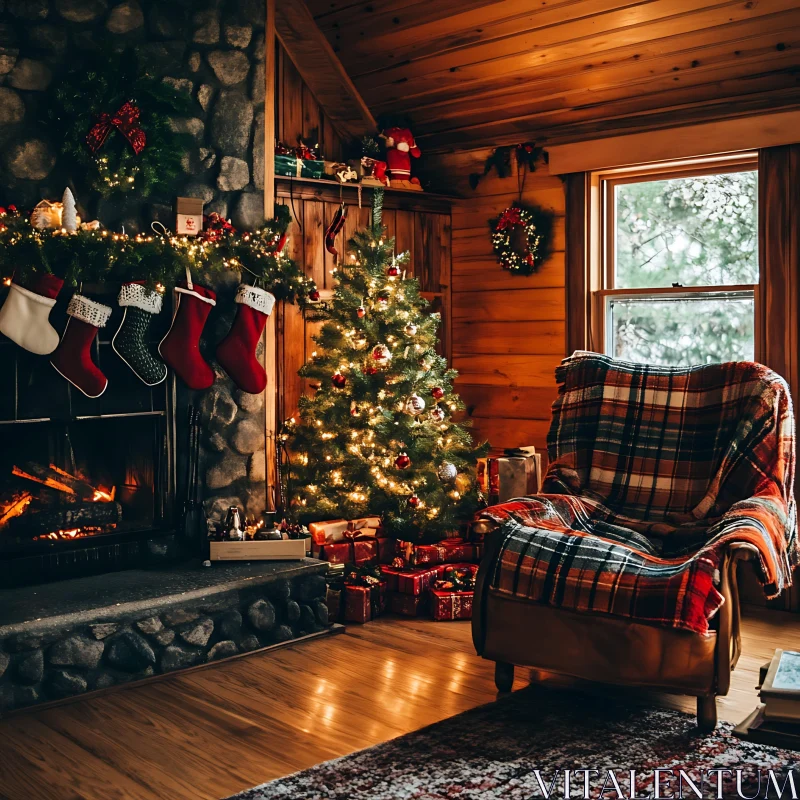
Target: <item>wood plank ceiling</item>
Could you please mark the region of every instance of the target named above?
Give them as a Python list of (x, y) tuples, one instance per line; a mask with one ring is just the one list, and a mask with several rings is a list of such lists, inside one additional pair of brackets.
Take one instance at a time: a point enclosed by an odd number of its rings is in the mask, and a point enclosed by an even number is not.
[(629, 131), (651, 129), (800, 105), (800, 2), (793, 0), (482, 0), (307, 0), (311, 12), (373, 114), (402, 112), (411, 115), (419, 143), (426, 151), (513, 142), (530, 138), (549, 143), (576, 141)]

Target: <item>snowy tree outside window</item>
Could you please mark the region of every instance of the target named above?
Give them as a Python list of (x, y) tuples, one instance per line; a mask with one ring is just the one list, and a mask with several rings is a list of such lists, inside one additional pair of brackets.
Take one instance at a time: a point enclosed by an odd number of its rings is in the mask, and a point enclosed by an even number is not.
[(758, 280), (758, 174), (753, 170), (654, 179), (637, 179), (633, 182), (615, 182), (609, 186), (608, 204), (613, 215), (610, 238), (608, 292), (604, 292), (606, 351), (621, 359), (661, 365), (688, 365), (755, 358), (754, 290)]

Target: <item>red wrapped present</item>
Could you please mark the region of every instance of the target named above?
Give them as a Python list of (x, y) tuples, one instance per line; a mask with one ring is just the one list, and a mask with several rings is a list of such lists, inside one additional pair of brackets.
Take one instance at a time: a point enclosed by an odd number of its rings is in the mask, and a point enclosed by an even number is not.
[(482, 554), (482, 548), (475, 543), (467, 542), (460, 538), (451, 538), (443, 540), (437, 544), (425, 545), (406, 544), (406, 559), (409, 566), (413, 567), (458, 562), (478, 562)]
[(395, 592), (389, 594), (389, 610), (394, 613), (413, 617), (425, 615), (430, 607), (430, 593), (426, 592), (421, 595), (408, 595)]
[(441, 576), (444, 565), (434, 565), (432, 566), (427, 566), (413, 570), (401, 570), (397, 576), (397, 591), (402, 594), (417, 596), (423, 594), (429, 590), (437, 579)]
[(327, 589), (326, 600), (326, 604), (328, 609), (329, 621), (334, 622), (340, 621), (342, 617), (343, 605), (343, 587), (335, 588), (329, 586)]
[(358, 565), (384, 563), (389, 564), (397, 555), (397, 540), (386, 538), (375, 538), (368, 536), (353, 540), (321, 545), (312, 542), (312, 556), (330, 563), (350, 563)]
[(388, 565), (401, 554), (400, 544), (398, 540), (393, 538), (376, 538), (378, 549), (378, 557), (379, 563)]
[(466, 563), (468, 564), (449, 564), (441, 566), (439, 575), (432, 585), (432, 589), (448, 591), (473, 591), (474, 589), (479, 565)]
[(472, 614), (473, 596), (473, 591), (461, 592), (434, 589), (430, 591), (433, 619), (437, 621), (452, 620), (462, 620), (471, 619)]
[(344, 622), (365, 623), (379, 616), (386, 608), (387, 593), (385, 580), (369, 585), (344, 585)]
[(308, 528), (314, 542), (319, 545), (338, 543), (363, 537), (377, 537), (382, 529), (380, 517), (367, 517), (351, 520), (342, 519), (310, 523)]
[(381, 564), (380, 568), (382, 577), (387, 582), (387, 590), (390, 592), (396, 592), (398, 585), (398, 576), (404, 572), (405, 570)]

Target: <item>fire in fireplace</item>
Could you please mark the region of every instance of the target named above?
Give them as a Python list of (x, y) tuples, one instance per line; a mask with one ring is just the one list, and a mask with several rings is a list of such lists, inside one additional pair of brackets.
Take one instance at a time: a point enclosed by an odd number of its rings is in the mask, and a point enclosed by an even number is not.
[[(117, 330), (114, 318), (96, 342), (93, 358), (109, 379), (108, 390), (98, 399), (88, 399), (68, 383), (46, 361), (0, 337), (0, 362), (11, 379), (0, 383), (0, 587), (138, 566), (177, 554), (174, 517), (175, 473), (175, 385), (171, 380), (153, 387), (145, 386), (112, 351), (108, 331)], [(58, 329), (64, 312), (58, 304), (51, 315)], [(113, 287), (107, 303), (113, 304)]]

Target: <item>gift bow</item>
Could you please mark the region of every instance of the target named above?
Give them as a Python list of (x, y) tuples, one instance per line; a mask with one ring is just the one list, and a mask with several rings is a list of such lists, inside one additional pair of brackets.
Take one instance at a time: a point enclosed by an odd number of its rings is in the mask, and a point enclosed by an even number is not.
[(375, 538), (378, 528), (373, 526), (373, 518), (361, 518), (347, 521), (347, 528), (343, 534), (345, 539), (352, 540), (367, 538)]
[(140, 154), (146, 145), (146, 136), (143, 130), (139, 127), (140, 111), (134, 104), (127, 100), (113, 115), (106, 113), (100, 115), (97, 122), (91, 128), (86, 138), (86, 142), (92, 153), (96, 153), (105, 142), (108, 137), (115, 128), (122, 134), (129, 143), (136, 155)]

